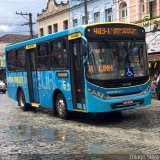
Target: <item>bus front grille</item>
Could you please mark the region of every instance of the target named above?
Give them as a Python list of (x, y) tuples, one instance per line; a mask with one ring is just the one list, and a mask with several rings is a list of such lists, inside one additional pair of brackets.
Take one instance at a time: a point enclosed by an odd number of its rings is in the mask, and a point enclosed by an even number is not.
[(126, 96), (139, 94), (143, 91), (139, 91), (137, 92), (126, 93), (118, 94), (111, 94), (108, 96), (112, 97), (115, 97)]

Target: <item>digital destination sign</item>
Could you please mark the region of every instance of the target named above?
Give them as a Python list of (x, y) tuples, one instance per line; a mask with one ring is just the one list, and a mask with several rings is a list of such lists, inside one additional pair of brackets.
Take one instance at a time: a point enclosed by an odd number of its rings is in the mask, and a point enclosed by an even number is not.
[(140, 39), (144, 39), (145, 37), (145, 31), (142, 27), (134, 26), (136, 25), (120, 24), (111, 24), (113, 25), (107, 24), (99, 24), (101, 25), (89, 26), (86, 28), (86, 37), (89, 38), (94, 38), (105, 37), (111, 39), (115, 37), (120, 38), (124, 38), (125, 40), (125, 37), (133, 39), (134, 38)]
[(130, 28), (124, 27), (116, 28), (114, 27), (110, 28), (100, 27), (102, 28), (97, 27), (93, 27), (92, 29), (93, 31), (92, 32), (97, 35), (111, 34), (112, 35), (118, 34), (119, 35), (132, 35), (136, 34), (137, 30), (136, 28)]

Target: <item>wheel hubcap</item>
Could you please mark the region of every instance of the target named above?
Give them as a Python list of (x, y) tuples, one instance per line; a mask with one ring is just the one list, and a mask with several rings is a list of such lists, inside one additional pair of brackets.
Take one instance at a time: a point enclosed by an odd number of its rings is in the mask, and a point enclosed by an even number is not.
[(23, 95), (20, 95), (20, 106), (23, 107), (24, 107), (24, 99)]
[(65, 105), (64, 100), (60, 99), (62, 100), (59, 100), (57, 105), (58, 107), (58, 111), (60, 115), (63, 115), (65, 110)]

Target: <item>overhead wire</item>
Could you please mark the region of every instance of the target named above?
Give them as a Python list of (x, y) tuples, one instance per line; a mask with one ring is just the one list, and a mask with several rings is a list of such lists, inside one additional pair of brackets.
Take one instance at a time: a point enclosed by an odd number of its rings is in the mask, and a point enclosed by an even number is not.
[[(32, 11), (32, 12), (36, 10), (36, 9), (40, 7), (40, 8), (44, 6), (43, 5), (44, 0), (42, 3), (42, 0), (40, 4), (39, 2), (37, 6), (37, 1), (33, 1), (31, 6), (30, 4), (27, 8), (26, 5), (22, 7), (19, 9), (17, 7), (17, 10), (25, 12), (26, 12), (30, 11), (28, 12)], [(12, 17), (14, 15), (10, 15), (10, 12), (6, 17), (2, 18), (0, 18), (0, 22), (2, 20), (6, 20)], [(15, 10), (15, 14), (16, 16), (16, 12)], [(12, 21), (14, 21), (13, 19)], [(29, 11), (29, 9), (30, 9), (30, 10)], [(17, 17), (18, 19), (18, 16)]]
[[(33, 12), (33, 11), (35, 12), (36, 9), (38, 13), (39, 11), (40, 13), (40, 9), (44, 8), (44, 0), (38, 1), (38, 5), (37, 2), (37, 0), (35, 1), (33, 1), (32, 4), (27, 5), (27, 8), (25, 3), (25, 6), (19, 5), (22, 6), (19, 10), (23, 11), (26, 10), (26, 12)], [(16, 13), (16, 12), (15, 10), (15, 15), (13, 14), (9, 14), (6, 16), (2, 18), (0, 18), (0, 20), (1, 24), (5, 24), (11, 26), (17, 26), (17, 20), (22, 21), (22, 17), (21, 16), (17, 16), (16, 18), (16, 22), (15, 25), (14, 25)], [(33, 21), (37, 20), (36, 19), (35, 14), (37, 15), (37, 13), (34, 13), (33, 15)], [(4, 2), (2, 1), (0, 1), (0, 2)], [(18, 4), (20, 3), (18, 2), (17, 2)], [(49, 0), (45, 0), (47, 1)], [(19, 21), (18, 23), (20, 23)], [(27, 32), (29, 32), (28, 30)]]
[[(33, 21), (36, 21), (37, 19), (37, 15), (34, 14), (37, 14), (38, 12), (41, 13), (40, 8), (41, 10), (46, 8), (47, 6), (47, 4), (48, 0), (46, 0), (46, 2), (44, 5), (44, 0), (39, 0), (37, 5), (37, 0), (35, 1), (33, 1), (32, 4), (27, 5), (23, 6), (19, 9), (17, 10), (29, 13), (32, 13), (34, 9), (33, 17)], [(9, 15), (7, 16), (2, 18), (2, 20), (0, 17), (0, 21), (5, 20), (6, 23), (14, 25), (15, 20), (14, 16), (16, 15)], [(133, 18), (137, 16), (139, 17), (143, 14), (139, 13), (140, 14), (135, 13), (134, 15), (127, 17), (126, 15), (126, 18)], [(17, 24), (17, 20), (22, 20), (22, 17), (17, 15), (16, 19), (16, 23), (15, 25)], [(132, 6), (128, 6), (130, 7), (126, 7), (129, 8), (134, 7)], [(153, 10), (155, 11), (153, 12), (157, 12), (160, 10), (155, 10), (157, 11)], [(120, 19), (115, 19), (113, 20), (117, 21)], [(119, 10), (115, 11), (118, 12), (119, 12)], [(4, 2), (2, 1), (0, 1), (0, 2)], [(34, 12), (36, 11), (37, 13)], [(117, 1), (116, 3), (118, 3)], [(18, 23), (20, 23), (19, 21)]]

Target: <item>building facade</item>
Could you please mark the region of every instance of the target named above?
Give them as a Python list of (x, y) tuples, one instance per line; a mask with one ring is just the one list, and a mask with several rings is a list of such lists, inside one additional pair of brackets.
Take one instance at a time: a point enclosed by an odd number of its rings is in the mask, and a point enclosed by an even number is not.
[[(77, 25), (82, 25), (86, 22), (85, 21), (84, 0), (71, 0), (67, 1), (64, 5), (62, 0), (61, 4), (57, 4), (55, 0), (49, 0), (46, 9), (42, 11), (42, 13), (37, 15), (38, 30), (38, 34), (39, 38), (41, 36), (50, 34), (59, 31), (72, 27), (79, 26)], [(87, 3), (88, 19), (88, 23), (106, 22), (115, 21), (116, 19), (115, 4), (113, 0), (107, 0), (109, 1), (103, 0), (88, 0)]]
[(46, 9), (43, 10), (42, 13), (37, 15), (38, 33), (39, 38), (41, 36), (42, 36), (57, 32), (68, 28), (69, 26), (69, 2), (65, 3), (57, 4), (55, 0), (48, 0), (47, 6)]
[[(115, 4), (113, 0), (107, 0), (109, 1), (103, 0), (89, 0), (87, 1), (87, 5), (88, 17), (87, 15), (88, 22), (89, 24), (93, 23), (102, 22), (108, 22), (115, 21), (116, 19)], [(71, 0), (70, 3), (70, 17), (71, 27), (72, 27), (85, 24), (85, 13), (84, 4), (84, 0), (81, 0), (77, 1)]]

